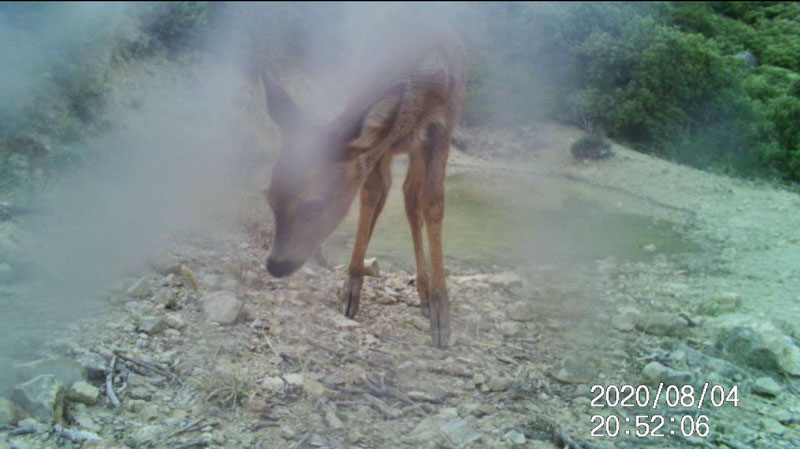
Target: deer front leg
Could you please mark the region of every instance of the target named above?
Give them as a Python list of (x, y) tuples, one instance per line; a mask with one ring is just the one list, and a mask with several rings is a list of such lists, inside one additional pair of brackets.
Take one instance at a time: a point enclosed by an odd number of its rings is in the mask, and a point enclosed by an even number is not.
[(354, 318), (359, 310), (361, 290), (363, 284), (364, 260), (375, 223), (384, 206), (388, 193), (391, 181), (389, 167), (390, 157), (386, 156), (370, 173), (361, 188), (358, 228), (355, 242), (348, 271), (349, 275), (343, 286), (340, 299), (342, 313), (349, 318)]
[(442, 125), (431, 125), (428, 129), (426, 176), (423, 191), (423, 212), (427, 230), (430, 256), (431, 272), (431, 280), (429, 294), (431, 333), (433, 344), (441, 349), (448, 346), (450, 337), (449, 316), (449, 299), (446, 287), (443, 260), (442, 231), (442, 223), (444, 215), (444, 192), (445, 170), (449, 150), (450, 134)]

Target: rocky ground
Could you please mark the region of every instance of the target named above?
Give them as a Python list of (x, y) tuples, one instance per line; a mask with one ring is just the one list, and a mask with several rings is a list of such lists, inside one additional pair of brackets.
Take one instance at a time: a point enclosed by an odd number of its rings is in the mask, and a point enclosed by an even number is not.
[[(420, 315), (413, 275), (388, 265), (365, 281), (360, 315), (353, 321), (338, 313), (337, 292), (344, 280), (344, 270), (320, 255), (287, 280), (271, 279), (262, 266), (273, 232), (263, 210), (244, 219), (240, 231), (176, 243), (169, 255), (154, 261), (150, 271), (119, 285), (86, 319), (74, 322), (41, 350), (3, 362), (2, 374), (17, 384), (0, 399), (0, 449), (49, 447), (146, 448), (234, 447), (251, 448), (471, 448), (556, 448), (627, 447), (790, 448), (800, 446), (800, 348), (800, 319), (799, 196), (771, 187), (713, 175), (645, 156), (615, 145), (613, 159), (581, 164), (571, 159), (568, 146), (581, 135), (577, 130), (548, 124), (511, 131), (464, 131), (457, 141), (467, 152), (453, 154), (450, 171), (522, 172), (568, 180), (592, 188), (597, 201), (609, 201), (637, 213), (682, 224), (682, 233), (703, 250), (669, 255), (650, 245), (642, 249), (654, 256), (643, 261), (612, 258), (560, 264), (477, 265), (451, 260), (447, 267), (452, 308), (453, 347), (445, 351), (430, 348), (427, 320)], [(686, 397), (683, 404), (651, 406), (659, 385), (694, 386), (698, 396), (707, 382), (725, 395), (698, 409), (697, 400)], [(618, 405), (613, 395), (600, 398), (593, 386), (646, 386), (650, 398), (642, 407)], [(640, 415), (664, 418), (663, 437), (627, 435)], [(708, 422), (708, 436), (680, 436), (680, 421), (688, 424)], [(614, 431), (593, 416), (618, 416), (622, 422), (619, 436), (592, 437)]]

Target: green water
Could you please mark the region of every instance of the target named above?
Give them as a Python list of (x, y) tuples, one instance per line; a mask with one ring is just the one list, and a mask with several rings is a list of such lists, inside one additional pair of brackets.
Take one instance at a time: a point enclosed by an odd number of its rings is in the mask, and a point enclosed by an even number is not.
[[(446, 186), (446, 212), (444, 222), (444, 242), (446, 258), (452, 261), (482, 265), (512, 265), (524, 263), (546, 264), (577, 263), (611, 256), (632, 260), (646, 260), (659, 253), (676, 253), (696, 251), (696, 247), (678, 232), (674, 223), (624, 212), (612, 204), (607, 195), (597, 195), (585, 186), (561, 178), (466, 172), (448, 176)], [(404, 172), (398, 169), (385, 210), (379, 219), (368, 252), (369, 257), (376, 256), (392, 265), (409, 268), (413, 266), (413, 249), (403, 207), (401, 187)], [(348, 262), (359, 211), (357, 205), (334, 235), (331, 255), (334, 263)], [(655, 253), (643, 250), (646, 245), (655, 245)]]

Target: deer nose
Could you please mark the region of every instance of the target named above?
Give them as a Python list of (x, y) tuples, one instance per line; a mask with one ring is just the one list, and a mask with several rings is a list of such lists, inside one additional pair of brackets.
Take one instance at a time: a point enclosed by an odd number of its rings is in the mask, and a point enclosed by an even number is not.
[(273, 276), (278, 278), (288, 276), (297, 270), (302, 264), (301, 262), (294, 261), (290, 259), (277, 260), (271, 257), (267, 261), (267, 271)]

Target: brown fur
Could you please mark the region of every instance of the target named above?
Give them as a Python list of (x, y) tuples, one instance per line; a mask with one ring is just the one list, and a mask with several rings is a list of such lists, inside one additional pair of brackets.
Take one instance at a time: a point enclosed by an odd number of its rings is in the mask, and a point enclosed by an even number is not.
[[(366, 53), (366, 58), (382, 56), (385, 61), (367, 63), (369, 76), (359, 94), (331, 124), (316, 125), (306, 118), (274, 79), (265, 71), (263, 78), (270, 115), (280, 127), (284, 140), (281, 156), (274, 169), (267, 197), (275, 215), (276, 237), (268, 262), (268, 270), (275, 276), (287, 276), (301, 265), (342, 220), (359, 190), (361, 204), (356, 239), (341, 299), (343, 312), (351, 318), (358, 312), (366, 251), (377, 219), (384, 206), (391, 182), (390, 165), (395, 154), (409, 154), (409, 168), (403, 187), (407, 217), (410, 223), (417, 268), (417, 288), (421, 298), (423, 314), (430, 317), (433, 344), (445, 348), (449, 339), (448, 299), (443, 266), (442, 229), (445, 171), (452, 133), (459, 119), (465, 90), (466, 68), (463, 45), (450, 29), (432, 20), (414, 18), (414, 31), (405, 26), (381, 29), (387, 34), (423, 36), (422, 45), (409, 45), (395, 52)], [(423, 222), (426, 226), (429, 245), (430, 269), (424, 253), (422, 237)]]

